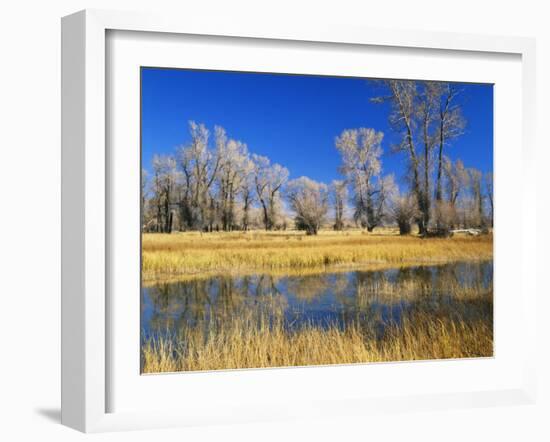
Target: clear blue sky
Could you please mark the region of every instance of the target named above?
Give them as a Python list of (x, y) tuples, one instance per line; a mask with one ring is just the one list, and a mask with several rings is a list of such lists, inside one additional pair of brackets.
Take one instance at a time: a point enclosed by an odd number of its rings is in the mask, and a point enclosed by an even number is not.
[[(389, 106), (371, 103), (369, 99), (380, 94), (380, 90), (364, 79), (354, 78), (251, 73), (142, 68), (142, 166), (150, 171), (152, 155), (174, 153), (176, 147), (189, 142), (188, 120), (204, 123), (212, 132), (215, 124), (224, 127), (230, 137), (246, 143), (250, 152), (264, 155), (288, 168), (292, 179), (304, 175), (319, 181), (327, 182), (340, 177), (337, 171), (340, 159), (334, 144), (334, 138), (347, 128), (370, 127), (384, 132), (383, 174), (394, 173), (399, 184), (404, 175), (405, 154), (390, 154), (390, 145), (398, 139), (388, 125)], [(493, 170), (493, 87), (489, 85), (463, 84), (460, 98), (467, 121), (466, 133), (451, 144), (446, 153), (452, 158), (461, 158), (467, 167), (475, 167), (484, 172)]]

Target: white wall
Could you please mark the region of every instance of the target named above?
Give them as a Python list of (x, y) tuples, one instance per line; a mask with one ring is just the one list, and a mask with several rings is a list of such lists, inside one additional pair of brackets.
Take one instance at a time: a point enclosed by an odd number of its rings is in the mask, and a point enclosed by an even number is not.
[[(187, 1), (99, 0), (63, 0), (43, 1), (21, 0), (2, 4), (0, 12), (0, 276), (0, 423), (0, 438), (4, 440), (80, 440), (86, 437), (59, 425), (60, 279), (60, 17), (85, 7), (136, 10), (167, 9), (179, 14), (245, 14), (251, 18), (267, 16), (283, 22), (289, 14), (306, 24), (313, 20), (387, 27), (533, 36), (538, 38), (539, 140), (544, 140), (550, 115), (543, 99), (549, 99), (550, 47), (549, 14), (543, 8), (544, 2), (527, 0), (510, 2), (487, 1), (399, 0), (373, 2), (340, 0), (331, 2), (284, 0), (266, 2), (240, 0), (191, 2)], [(155, 437), (171, 440), (309, 440), (377, 439), (388, 440), (549, 440), (548, 418), (550, 412), (548, 323), (539, 320), (541, 357), (541, 370), (547, 373), (540, 383), (541, 397), (538, 405), (534, 406), (369, 417), (363, 421), (342, 419), (325, 422), (301, 422), (202, 429), (96, 435), (96, 440), (146, 440)], [(540, 142), (539, 192), (549, 189), (543, 171), (544, 161), (550, 160), (547, 143)], [(549, 245), (540, 225), (539, 274), (543, 275), (543, 250)], [(539, 219), (546, 219), (549, 207), (540, 205)], [(541, 299), (541, 316), (550, 307), (547, 299)], [(549, 295), (548, 284), (538, 292)]]

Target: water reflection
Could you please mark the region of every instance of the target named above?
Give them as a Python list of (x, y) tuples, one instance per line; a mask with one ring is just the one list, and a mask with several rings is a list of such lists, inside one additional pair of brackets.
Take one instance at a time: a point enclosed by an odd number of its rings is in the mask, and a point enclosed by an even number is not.
[(284, 318), (285, 327), (289, 329), (298, 328), (305, 324), (321, 327), (335, 324), (342, 328), (353, 322), (382, 335), (386, 326), (390, 324), (398, 326), (405, 313), (428, 313), (436, 317), (443, 317), (467, 321), (482, 317), (492, 319), (492, 292), (493, 270), (492, 262), (481, 262), (399, 268), (377, 271), (354, 271), (298, 276), (275, 276), (266, 274), (242, 276), (226, 275), (175, 283), (164, 283), (142, 289), (141, 322), (144, 339), (153, 334), (177, 334), (187, 328), (201, 327), (207, 330), (253, 310)]

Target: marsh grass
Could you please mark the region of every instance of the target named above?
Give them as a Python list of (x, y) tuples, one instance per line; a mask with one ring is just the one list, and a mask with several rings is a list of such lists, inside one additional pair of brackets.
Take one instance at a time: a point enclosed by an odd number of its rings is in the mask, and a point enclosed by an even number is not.
[[(413, 236), (401, 237), (388, 229), (376, 235), (357, 231), (334, 232), (322, 231), (318, 236), (309, 237), (300, 232), (264, 232), (143, 234), (142, 282), (157, 313), (148, 334), (143, 336), (141, 351), (142, 373), (299, 366), (477, 357), (493, 356), (493, 282), (475, 268), (456, 271), (442, 265), (461, 261), (476, 262), (492, 260), (493, 250), (492, 235), (474, 237), (456, 236), (450, 239), (423, 239)], [(345, 320), (320, 324), (311, 320), (294, 323), (286, 317), (287, 299), (278, 289), (285, 286), (305, 306), (329, 291), (347, 316)], [(393, 309), (401, 309), (396, 318), (382, 315), (380, 305)], [(400, 276), (388, 277), (384, 271), (394, 267)], [(358, 271), (351, 281), (345, 274), (354, 269)], [(429, 265), (432, 270), (427, 272), (419, 265)]]
[[(233, 310), (217, 314), (213, 311), (203, 312), (195, 325), (181, 328), (178, 333), (156, 333), (143, 341), (142, 348), (142, 373), (318, 365), (476, 357), (489, 357), (493, 355), (493, 297), (492, 284), (484, 286), (478, 284), (467, 286), (452, 285), (447, 289), (453, 292), (452, 302), (433, 294), (430, 289), (424, 295), (419, 291), (421, 282), (413, 282), (402, 285), (390, 285), (385, 282), (371, 286), (360, 294), (355, 301), (364, 311), (370, 311), (366, 318), (349, 322), (320, 324), (308, 320), (294, 327), (284, 316), (285, 304), (279, 296), (267, 296), (253, 307), (249, 305), (239, 305)], [(390, 304), (397, 290), (408, 290), (404, 293), (398, 299), (408, 299), (410, 303), (396, 318), (383, 318), (365, 307), (372, 302), (376, 304), (383, 299), (386, 305)]]
[(324, 231), (318, 236), (307, 236), (301, 232), (226, 232), (202, 234), (198, 232), (167, 234), (142, 234), (142, 277), (144, 282), (159, 279), (229, 272), (245, 273), (259, 270), (277, 272), (290, 270), (296, 272), (345, 266), (349, 268), (364, 266), (375, 267), (448, 262), (470, 260), (474, 261), (492, 259), (493, 250), (492, 235), (473, 237), (460, 236), (449, 239), (423, 239), (413, 236), (400, 237), (391, 231), (381, 234), (366, 234), (361, 231), (332, 232)]
[(271, 316), (240, 315), (221, 327), (207, 330), (196, 328), (189, 329), (179, 336), (160, 335), (147, 340), (142, 347), (142, 373), (297, 366), (439, 359), (477, 357), (489, 357), (493, 355), (493, 336), (492, 321), (477, 317), (467, 322), (463, 320), (436, 316), (423, 312), (416, 312), (402, 318), (399, 324), (395, 323), (386, 327), (382, 337), (377, 337), (374, 328), (365, 328), (356, 323), (349, 324), (344, 328), (333, 325), (321, 328), (308, 323), (295, 330), (287, 330), (282, 320), (273, 320)]

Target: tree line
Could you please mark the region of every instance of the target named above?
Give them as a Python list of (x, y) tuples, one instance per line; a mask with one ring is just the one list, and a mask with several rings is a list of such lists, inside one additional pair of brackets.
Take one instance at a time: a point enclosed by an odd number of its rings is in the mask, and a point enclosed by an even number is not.
[(266, 230), (285, 229), (293, 223), (296, 228), (315, 235), (322, 226), (340, 230), (353, 225), (371, 231), (381, 225), (397, 224), (402, 234), (410, 233), (414, 223), (421, 235), (460, 227), (492, 227), (493, 209), (492, 174), (465, 167), (461, 160), (452, 161), (446, 154), (454, 140), (461, 136), (466, 124), (458, 98), (460, 92), (456, 85), (448, 83), (403, 80), (377, 81), (381, 93), (373, 102), (390, 104), (389, 123), (399, 141), (391, 146), (391, 152), (403, 156), (407, 164), (406, 191), (400, 191), (392, 174), (383, 174), (382, 159), (384, 133), (371, 128), (345, 129), (335, 140), (335, 147), (341, 156), (338, 170), (342, 178), (327, 184), (303, 176), (289, 181), (289, 170), (264, 156), (251, 153), (245, 143), (230, 138), (222, 127), (216, 126), (212, 132), (203, 124), (189, 121), (190, 142), (176, 149), (174, 155), (154, 155), (151, 172), (142, 171), (142, 226), (144, 231), (165, 232), (193, 230), (208, 232), (218, 230), (228, 231), (261, 228)]

